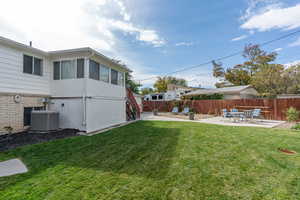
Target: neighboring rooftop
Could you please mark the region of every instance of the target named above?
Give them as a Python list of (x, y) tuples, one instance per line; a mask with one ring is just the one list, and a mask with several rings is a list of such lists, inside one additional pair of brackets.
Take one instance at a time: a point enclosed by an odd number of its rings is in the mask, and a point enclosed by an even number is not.
[(211, 89), (200, 89), (189, 93), (184, 96), (188, 96), (195, 95), (208, 94), (218, 94), (216, 93), (223, 94), (234, 94), (239, 93), (246, 89), (250, 88), (254, 88), (250, 85), (245, 85), (247, 86), (237, 86), (221, 88)]

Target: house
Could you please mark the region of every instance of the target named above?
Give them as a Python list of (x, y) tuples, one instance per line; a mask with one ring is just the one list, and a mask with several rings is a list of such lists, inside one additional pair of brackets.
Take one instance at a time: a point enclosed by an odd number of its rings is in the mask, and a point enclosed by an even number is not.
[(74, 128), (82, 131), (91, 132), (122, 123), (126, 121), (126, 100), (125, 73), (131, 71), (128, 68), (115, 62), (111, 59), (90, 48), (82, 48), (47, 52), (39, 49), (34, 48), (30, 45), (25, 45), (6, 38), (0, 37), (0, 129), (6, 126), (10, 126), (15, 130), (22, 130), (31, 124), (30, 118), (32, 110), (39, 110), (46, 109), (59, 112), (60, 118), (60, 128)]
[(144, 100), (147, 101), (165, 101), (165, 93), (151, 93), (153, 94), (148, 94), (144, 96)]
[(184, 95), (186, 97), (190, 97), (202, 95), (207, 95), (220, 94), (224, 95), (223, 98), (224, 99), (252, 99), (257, 97), (258, 96), (258, 92), (250, 85), (245, 85), (247, 86), (237, 86), (221, 88), (211, 89), (199, 89)]
[(144, 96), (144, 100), (147, 101), (167, 101), (180, 100), (182, 96), (192, 91), (199, 89), (200, 88), (188, 87), (172, 84), (168, 84), (167, 87), (167, 92), (163, 93), (155, 93), (149, 94)]
[(181, 98), (182, 96), (198, 89), (200, 88), (191, 87), (187, 87), (179, 85), (172, 84), (168, 84), (167, 88), (167, 92), (165, 94), (165, 100), (168, 101), (177, 100), (181, 100)]

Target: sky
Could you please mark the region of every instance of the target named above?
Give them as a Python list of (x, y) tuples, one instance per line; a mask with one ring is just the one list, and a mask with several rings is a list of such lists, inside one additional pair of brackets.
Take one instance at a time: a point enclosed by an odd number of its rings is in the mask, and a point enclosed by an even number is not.
[[(24, 1), (16, 0), (2, 0), (0, 8), (0, 36), (15, 40), (27, 44), (33, 40), (33, 46), (45, 51), (85, 47), (91, 47), (112, 58), (120, 60), (133, 70), (133, 77), (145, 87), (149, 87), (155, 82), (155, 78), (149, 79), (148, 78), (160, 76), (188, 67), (193, 66), (242, 50), (246, 44), (259, 44), (300, 29), (300, 0), (228, 0), (224, 1), (216, 0), (207, 1), (191, 0), (187, 1), (179, 0), (42, 0), (28, 0)], [(276, 51), (278, 55), (277, 62), (283, 64), (296, 63), (300, 61), (300, 34), (288, 38), (263, 47), (267, 51)], [(177, 78), (185, 78), (190, 86), (214, 87), (216, 80), (212, 75), (212, 66), (208, 64), (194, 69), (174, 74)], [(225, 68), (231, 67), (244, 61), (241, 55), (222, 61)]]

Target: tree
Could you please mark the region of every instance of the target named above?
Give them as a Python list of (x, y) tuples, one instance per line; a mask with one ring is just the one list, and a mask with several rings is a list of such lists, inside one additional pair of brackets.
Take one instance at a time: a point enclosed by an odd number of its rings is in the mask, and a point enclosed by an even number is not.
[(221, 62), (217, 63), (214, 59), (212, 62), (213, 68), (213, 76), (217, 78), (224, 78), (225, 72), (223, 66), (222, 68), (222, 64)]
[(157, 92), (166, 92), (167, 90), (167, 85), (169, 84), (173, 84), (177, 85), (184, 86), (186, 87), (187, 85), (187, 81), (184, 79), (174, 77), (170, 76), (167, 76), (163, 77), (158, 77), (158, 78), (154, 84), (154, 88), (155, 88)]
[(146, 87), (148, 88), (143, 88), (141, 89), (141, 93), (142, 95), (146, 95), (149, 94), (154, 93), (154, 89), (152, 88), (150, 88)]
[(128, 72), (126, 72), (125, 77), (126, 87), (132, 90), (132, 92), (137, 93), (135, 94), (139, 94), (140, 93), (140, 89), (139, 89), (142, 85), (138, 83), (133, 80), (132, 79), (132, 75)]
[[(251, 79), (262, 65), (270, 64), (270, 62), (272, 62), (276, 59), (277, 55), (276, 53), (267, 53), (267, 52), (260, 49), (259, 45), (255, 45), (249, 44), (250, 45), (246, 45), (243, 52), (243, 57), (247, 60), (243, 63), (235, 66), (226, 70), (222, 67), (222, 63), (217, 63), (214, 61), (212, 62), (213, 66), (213, 73), (214, 77), (221, 79), (221, 81), (230, 83), (233, 85), (247, 85), (251, 83)], [(222, 86), (223, 84), (217, 83)]]
[(285, 85), (282, 78), (282, 74), (284, 73), (284, 69), (283, 65), (277, 64), (262, 64), (259, 68), (258, 72), (254, 75), (251, 82), (252, 84), (262, 96), (271, 97), (278, 95), (276, 94), (281, 94), (286, 92), (286, 88), (283, 86)]

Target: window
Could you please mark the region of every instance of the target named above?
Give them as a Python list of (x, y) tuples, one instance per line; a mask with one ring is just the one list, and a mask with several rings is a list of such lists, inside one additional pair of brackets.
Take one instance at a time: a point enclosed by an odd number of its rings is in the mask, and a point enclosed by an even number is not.
[(26, 126), (30, 126), (31, 124), (31, 115), (33, 110), (45, 110), (45, 107), (24, 107), (23, 116), (23, 125)]
[(80, 78), (84, 78), (84, 59), (78, 59), (74, 60), (69, 60), (57, 61), (53, 62), (54, 69), (53, 72), (53, 79), (56, 80), (71, 79)]
[(163, 100), (163, 95), (159, 95), (158, 98), (159, 100)]
[(100, 65), (100, 80), (105, 82), (109, 83), (109, 68), (103, 65)]
[(90, 60), (89, 67), (89, 76), (90, 78), (95, 80), (99, 80), (99, 63), (96, 62), (92, 60)]
[(36, 75), (42, 76), (42, 60), (38, 58), (34, 58), (34, 72), (32, 72)]
[(43, 60), (32, 56), (24, 55), (23, 56), (23, 71), (24, 73), (33, 74), (37, 75), (42, 76), (42, 72)]
[(77, 78), (84, 78), (84, 59), (77, 59)]
[(157, 100), (157, 96), (155, 95), (156, 96), (152, 96), (152, 100)]
[(75, 60), (64, 60), (66, 61), (61, 61), (61, 79), (74, 79), (75, 77), (76, 71), (75, 64)]
[(117, 85), (118, 85), (118, 71), (111, 69), (111, 83)]
[(54, 62), (54, 80), (60, 80), (60, 62), (59, 61), (57, 62), (58, 61)]
[(118, 85), (123, 86), (124, 86), (124, 74), (121, 72), (119, 72), (118, 75)]
[(33, 70), (33, 57), (31, 56), (24, 55), (23, 58), (23, 72), (25, 73), (32, 74)]

